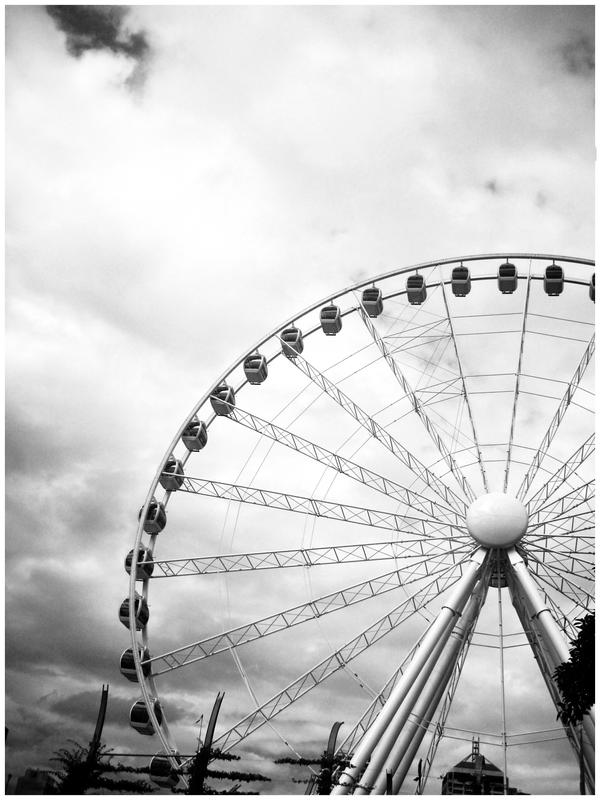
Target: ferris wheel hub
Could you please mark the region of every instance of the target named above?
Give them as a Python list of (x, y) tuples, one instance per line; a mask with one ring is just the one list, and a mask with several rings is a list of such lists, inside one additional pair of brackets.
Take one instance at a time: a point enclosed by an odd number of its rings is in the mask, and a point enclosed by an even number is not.
[(466, 514), (466, 522), (469, 533), (481, 546), (492, 548), (507, 548), (517, 543), (522, 537), (527, 529), (528, 515), (525, 505), (515, 498), (500, 492), (494, 492), (485, 494), (477, 498), (469, 507)]

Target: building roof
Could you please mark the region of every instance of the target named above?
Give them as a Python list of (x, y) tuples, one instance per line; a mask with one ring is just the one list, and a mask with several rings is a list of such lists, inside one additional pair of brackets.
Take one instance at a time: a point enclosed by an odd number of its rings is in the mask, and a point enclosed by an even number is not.
[[(472, 773), (476, 765), (475, 759), (469, 756), (457, 764), (448, 771), (453, 772), (465, 772)], [(481, 756), (483, 763), (483, 774), (488, 774), (495, 773), (502, 777), (502, 771), (490, 761)]]

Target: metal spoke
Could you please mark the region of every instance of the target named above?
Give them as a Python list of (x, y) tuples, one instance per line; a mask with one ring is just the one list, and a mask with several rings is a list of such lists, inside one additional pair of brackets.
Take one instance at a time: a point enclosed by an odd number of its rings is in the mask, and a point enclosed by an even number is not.
[[(556, 552), (562, 552), (568, 554), (593, 555), (594, 551), (595, 537), (594, 533), (589, 534), (577, 533), (578, 534), (555, 535), (551, 537), (543, 536), (523, 540), (523, 544), (528, 547), (537, 546), (547, 546)], [(559, 548), (565, 548), (564, 551)]]
[(593, 529), (595, 525), (595, 511), (585, 511), (578, 513), (554, 518), (550, 520), (538, 523), (532, 526), (528, 526), (527, 537), (533, 534), (538, 534), (551, 536), (557, 533), (563, 534), (568, 533), (575, 533), (580, 531)]
[(215, 746), (226, 752), (325, 680), (400, 625), (404, 621), (424, 608), (444, 591), (460, 579), (462, 565), (467, 559), (457, 565), (442, 570), (439, 575), (378, 620), (302, 675), (227, 731), (215, 742)]
[[(546, 547), (538, 544), (528, 544), (522, 551), (528, 554), (531, 554), (546, 564), (557, 565), (564, 571), (590, 580), (594, 580), (594, 561), (593, 554), (589, 552), (590, 560), (583, 558), (581, 554), (577, 554), (571, 551), (564, 551)], [(577, 565), (581, 567), (586, 574), (584, 575)], [(567, 564), (570, 560), (571, 564)]]
[(475, 499), (475, 495), (464, 475), (445, 445), (436, 427), (426, 413), (421, 403), (395, 360), (364, 309), (361, 303), (357, 309), (364, 324), (392, 372), (410, 401), (414, 411), (421, 420), (430, 437), (467, 498), (471, 500)]
[(451, 316), (444, 283), (442, 281), (442, 293), (452, 340), (460, 377), (462, 388), (462, 392), (466, 405), (473, 435), (473, 441), (475, 445), (483, 483), (485, 493), (489, 492), (487, 478), (475, 425), (468, 392), (466, 386), (465, 377), (463, 371)]
[(426, 486), (440, 497), (451, 508), (457, 508), (462, 514), (466, 509), (466, 503), (425, 466), (411, 453), (370, 416), (359, 407), (320, 372), (299, 355), (287, 359), (299, 369), (323, 391), (351, 416), (359, 422), (375, 439), (379, 441), (403, 463)]
[(524, 306), (521, 336), (515, 386), (510, 429), (509, 440), (507, 449), (503, 491), (506, 493), (508, 484), (515, 424), (521, 374), (525, 337), (528, 306), (530, 294), (531, 280), (529, 275), (527, 282), (527, 287)]
[(264, 420), (235, 406), (231, 406), (231, 411), (226, 417), (252, 430), (310, 458), (379, 492), (398, 500), (412, 511), (419, 511), (435, 519), (443, 518), (455, 524), (461, 524), (463, 520), (460, 515), (419, 494), (360, 465), (330, 451), (285, 429)]
[(593, 356), (595, 347), (595, 335), (593, 335), (570, 382), (557, 410), (554, 415), (531, 464), (525, 476), (517, 493), (519, 500), (524, 498), (532, 483), (551, 443), (559, 428), (570, 402), (578, 387)]
[(203, 557), (158, 560), (146, 563), (153, 565), (154, 569), (151, 579), (257, 570), (316, 566), (406, 558), (446, 552), (451, 541), (448, 536), (442, 536), (423, 539), (412, 539), (315, 548), (304, 548), (244, 553), (223, 554)]
[(525, 550), (528, 560), (528, 567), (531, 573), (540, 581), (551, 587), (581, 608), (588, 612), (594, 605), (594, 599), (593, 595), (567, 578), (562, 571), (540, 560), (532, 553)]
[[(413, 583), (440, 571), (439, 565), (435, 562), (442, 562), (449, 557), (456, 563), (455, 555), (465, 555), (470, 547), (464, 546), (440, 555), (431, 555), (403, 568), (390, 571), (370, 580), (360, 582), (260, 619), (181, 647), (148, 659), (145, 663), (151, 663), (153, 675), (157, 676), (210, 657), (227, 650), (343, 609), (361, 602)], [(436, 571), (432, 565), (437, 566)]]
[(587, 503), (595, 497), (595, 479), (593, 479), (573, 489), (566, 494), (557, 499), (542, 506), (533, 514), (529, 518), (529, 525), (535, 525), (540, 522), (548, 521), (548, 518), (552, 516), (559, 516), (580, 506)]
[(563, 486), (571, 474), (577, 470), (593, 453), (595, 449), (594, 442), (594, 434), (591, 434), (586, 440), (549, 479), (526, 503), (530, 515), (542, 507), (546, 502), (557, 490)]
[(427, 537), (433, 532), (447, 531), (449, 527), (460, 534), (463, 529), (449, 523), (402, 516), (378, 510), (340, 504), (299, 496), (185, 476), (179, 491), (229, 500), (346, 522), (350, 522), (388, 530), (395, 530), (406, 534)]

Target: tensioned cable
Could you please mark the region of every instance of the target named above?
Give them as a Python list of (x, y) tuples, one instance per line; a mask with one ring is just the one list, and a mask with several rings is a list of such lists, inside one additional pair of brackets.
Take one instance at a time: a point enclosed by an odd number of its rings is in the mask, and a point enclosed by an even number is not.
[(500, 659), (501, 693), (502, 735), (504, 762), (503, 794), (507, 794), (508, 780), (507, 753), (506, 703), (505, 688), (504, 651), (503, 615), (502, 610), (500, 556), (500, 551), (499, 548), (496, 552), (498, 606), (499, 651)]
[[(255, 704), (257, 709), (260, 708), (260, 704), (257, 698), (239, 658), (236, 648), (229, 648), (231, 654), (249, 693)], [(304, 759), (301, 755), (293, 746), (277, 729), (270, 720), (266, 719), (266, 723), (273, 731), (298, 759)], [(318, 774), (312, 767), (311, 765), (307, 765), (316, 777)]]
[(514, 392), (514, 397), (511, 417), (510, 430), (506, 458), (503, 490), (506, 494), (508, 484), (509, 474), (511, 463), (512, 443), (513, 441), (519, 392), (523, 356), (527, 321), (527, 315), (530, 295), (531, 281), (531, 261), (530, 259), (528, 278), (523, 313), (522, 327)]

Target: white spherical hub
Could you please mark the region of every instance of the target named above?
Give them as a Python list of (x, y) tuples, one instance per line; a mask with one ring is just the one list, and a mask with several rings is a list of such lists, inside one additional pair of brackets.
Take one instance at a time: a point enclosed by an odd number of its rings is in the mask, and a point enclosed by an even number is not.
[(495, 492), (482, 495), (471, 504), (466, 513), (466, 522), (469, 533), (482, 546), (492, 548), (507, 548), (517, 543), (525, 533), (528, 522), (528, 514), (524, 505), (515, 498), (499, 492)]

